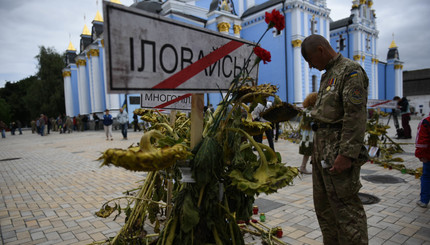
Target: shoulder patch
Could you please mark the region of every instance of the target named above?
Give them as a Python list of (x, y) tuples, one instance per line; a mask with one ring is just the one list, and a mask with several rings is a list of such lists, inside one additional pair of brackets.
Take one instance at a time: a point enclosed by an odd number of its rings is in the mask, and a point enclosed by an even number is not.
[(348, 98), (351, 103), (358, 105), (362, 104), (366, 95), (363, 89), (358, 87), (354, 87), (356, 88), (351, 89), (349, 93), (348, 94)]
[(349, 77), (353, 77), (358, 76), (358, 75), (357, 71), (353, 71), (355, 72), (350, 72), (352, 73), (348, 74)]

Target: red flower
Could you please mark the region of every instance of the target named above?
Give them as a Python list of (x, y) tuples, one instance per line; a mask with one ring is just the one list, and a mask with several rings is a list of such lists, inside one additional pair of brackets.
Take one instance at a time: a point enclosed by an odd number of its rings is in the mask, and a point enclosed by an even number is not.
[(266, 62), (271, 62), (271, 56), (270, 52), (258, 46), (256, 46), (253, 51), (257, 56), (258, 57), (256, 62), (258, 63), (261, 60), (263, 60), (264, 64), (266, 64)]
[(273, 9), (272, 13), (265, 12), (265, 21), (268, 25), (269, 23), (269, 28), (274, 27), (279, 31), (283, 30), (285, 27), (285, 19), (284, 15), (280, 14), (279, 10)]

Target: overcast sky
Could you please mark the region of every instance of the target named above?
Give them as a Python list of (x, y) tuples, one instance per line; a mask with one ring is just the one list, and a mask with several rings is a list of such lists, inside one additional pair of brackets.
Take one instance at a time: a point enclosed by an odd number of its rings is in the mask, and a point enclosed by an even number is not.
[[(37, 61), (35, 57), (39, 52), (39, 46), (54, 48), (57, 52), (62, 53), (66, 50), (70, 41), (79, 52), (79, 40), (85, 23), (90, 29), (97, 10), (102, 13), (101, 1), (89, 0), (0, 0), (0, 87), (4, 87), (6, 81), (15, 82), (35, 74), (37, 70)], [(379, 31), (378, 50), (378, 57), (380, 61), (385, 61), (389, 46), (393, 38), (392, 34), (394, 33), (394, 39), (398, 47), (401, 61), (405, 62), (403, 70), (412, 70), (426, 68), (430, 68), (430, 16), (430, 0), (374, 0), (373, 7), (376, 11), (377, 21), (377, 27)], [(327, 5), (331, 10), (330, 16), (334, 21), (350, 16), (351, 0), (327, 0)], [(132, 4), (134, 0), (120, 0), (124, 5), (128, 6)]]

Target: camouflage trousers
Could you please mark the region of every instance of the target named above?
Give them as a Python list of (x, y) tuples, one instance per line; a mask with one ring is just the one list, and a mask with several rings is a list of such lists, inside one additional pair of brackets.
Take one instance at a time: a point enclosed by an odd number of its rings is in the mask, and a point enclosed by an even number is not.
[(313, 176), (313, 196), (315, 209), (318, 220), (323, 236), (323, 242), (328, 245), (345, 244), (351, 245), (356, 244), (368, 244), (367, 219), (362, 203), (358, 196), (358, 191), (362, 187), (359, 179), (360, 173), (360, 164), (355, 164), (349, 169), (341, 173), (333, 173), (329, 170), (333, 164), (339, 150), (340, 129), (319, 129), (314, 136), (314, 150), (312, 156)]

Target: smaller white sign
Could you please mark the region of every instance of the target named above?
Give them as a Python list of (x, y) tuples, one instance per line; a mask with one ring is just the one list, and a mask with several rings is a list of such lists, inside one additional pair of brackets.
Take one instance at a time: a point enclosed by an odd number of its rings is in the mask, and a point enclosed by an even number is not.
[(150, 109), (169, 110), (191, 110), (191, 93), (184, 94), (178, 93), (165, 92), (155, 91), (148, 91), (141, 94), (141, 107)]
[(391, 100), (381, 100), (369, 99), (367, 103), (367, 107), (372, 108), (387, 108), (396, 109), (397, 107), (397, 101)]

